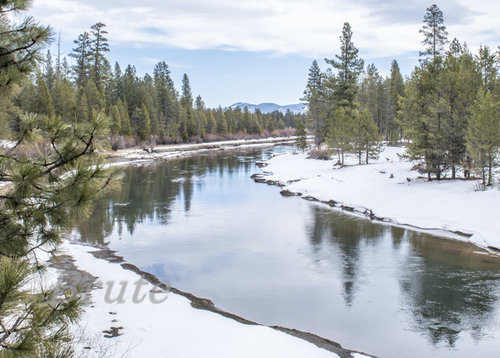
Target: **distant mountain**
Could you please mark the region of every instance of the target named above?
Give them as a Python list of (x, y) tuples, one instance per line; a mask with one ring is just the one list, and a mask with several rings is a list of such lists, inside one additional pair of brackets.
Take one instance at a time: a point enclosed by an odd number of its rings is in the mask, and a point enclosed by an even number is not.
[(258, 109), (263, 113), (271, 113), (275, 111), (279, 111), (285, 114), (289, 109), (293, 113), (297, 114), (301, 114), (305, 113), (307, 109), (305, 104), (300, 103), (298, 104), (294, 104), (281, 106), (274, 103), (262, 103), (257, 105), (241, 102), (237, 102), (229, 107), (234, 110), (239, 107), (242, 111), (246, 107), (248, 108), (249, 112), (254, 113)]

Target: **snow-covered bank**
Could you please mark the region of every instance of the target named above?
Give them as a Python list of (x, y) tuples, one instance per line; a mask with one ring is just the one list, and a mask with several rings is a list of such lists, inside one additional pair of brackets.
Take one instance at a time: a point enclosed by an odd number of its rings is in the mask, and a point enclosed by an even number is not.
[(109, 160), (122, 161), (144, 161), (172, 159), (195, 154), (206, 151), (221, 150), (225, 150), (235, 148), (256, 147), (261, 146), (279, 144), (294, 144), (296, 137), (275, 137), (259, 139), (241, 140), (234, 140), (214, 142), (191, 144), (168, 145), (156, 146), (152, 150), (148, 151), (142, 148), (121, 149), (115, 152), (110, 152), (105, 155)]
[[(135, 300), (147, 296), (141, 303), (133, 303), (139, 276), (134, 272), (123, 269), (121, 265), (94, 257), (90, 252), (97, 250), (92, 247), (77, 245), (66, 242), (61, 249), (64, 253), (73, 257), (75, 266), (96, 277), (101, 288), (91, 291), (91, 306), (86, 308), (86, 312), (77, 331), (92, 339), (84, 339), (76, 345), (81, 356), (98, 357), (106, 350), (106, 356), (115, 357), (129, 356), (134, 357), (218, 357), (338, 357), (340, 356), (306, 341), (268, 327), (258, 325), (244, 324), (210, 311), (193, 308), (186, 297), (170, 292), (163, 303), (154, 303), (147, 295), (156, 287), (145, 281)], [(109, 303), (109, 298), (117, 300), (122, 282), (126, 283), (122, 303)], [(110, 282), (115, 283), (107, 300), (106, 293)], [(119, 334), (113, 338), (103, 338), (104, 330), (109, 335)], [(350, 353), (344, 349), (342, 356), (347, 357)], [(166, 296), (159, 296), (157, 301), (161, 301)]]
[(348, 206), (360, 213), (365, 213), (369, 216), (386, 219), (396, 224), (416, 226), (425, 229), (434, 229), (465, 233), (473, 236), (463, 239), (484, 248), (493, 248), (500, 249), (500, 224), (495, 216), (500, 210), (500, 191), (496, 188), (484, 191), (476, 191), (478, 181), (450, 180), (428, 182), (411, 169), (414, 164), (400, 157), (404, 153), (404, 149), (399, 147), (385, 147), (378, 160), (368, 165), (353, 165), (334, 169), (332, 161), (307, 159), (307, 154), (294, 154), (290, 152), (276, 156), (267, 162), (267, 166), (262, 170), (266, 173), (265, 180), (283, 184), (286, 191), (327, 202), (332, 200), (336, 202), (336, 206)]

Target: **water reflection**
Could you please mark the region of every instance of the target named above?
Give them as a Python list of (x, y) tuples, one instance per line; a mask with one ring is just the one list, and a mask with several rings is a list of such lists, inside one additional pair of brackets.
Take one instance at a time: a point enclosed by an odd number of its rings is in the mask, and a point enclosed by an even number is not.
[(220, 307), (260, 322), (288, 326), (316, 333), (341, 342), (345, 345), (385, 357), (452, 357), (488, 356), (499, 349), (493, 338), (500, 337), (499, 307), (500, 285), (500, 259), (472, 253), (475, 247), (440, 239), (401, 228), (385, 226), (334, 211), (325, 206), (296, 198), (282, 198), (277, 188), (253, 183), (248, 177), (257, 170), (254, 163), (283, 148), (230, 152), (208, 153), (199, 156), (147, 166), (124, 169), (122, 193), (98, 202), (91, 218), (77, 227), (83, 241), (108, 244), (128, 260), (170, 282), (177, 287), (214, 300)]
[(312, 207), (312, 216), (313, 220), (308, 231), (311, 244), (316, 251), (325, 243), (335, 247), (339, 252), (339, 263), (342, 273), (343, 296), (347, 306), (351, 306), (355, 297), (357, 272), (360, 261), (360, 242), (363, 241), (367, 243), (375, 244), (376, 239), (380, 237), (384, 230), (383, 226), (370, 223), (370, 222), (347, 216), (339, 217), (338, 213), (331, 210), (320, 207)]
[(247, 173), (254, 168), (255, 161), (262, 159), (265, 152), (249, 152), (243, 156), (231, 155), (226, 156), (210, 152), (203, 155), (185, 158), (180, 160), (163, 162), (144, 166), (125, 168), (123, 173), (122, 186), (120, 193), (108, 198), (102, 199), (96, 203), (91, 217), (77, 226), (82, 241), (91, 243), (104, 244), (116, 225), (118, 233), (121, 235), (124, 229), (130, 234), (134, 234), (136, 225), (148, 220), (157, 222), (164, 225), (168, 224), (171, 207), (177, 200), (182, 199), (185, 213), (191, 211), (191, 205), (195, 184), (197, 189), (201, 191), (204, 184), (203, 177), (218, 173), (219, 177), (236, 175), (241, 171)]
[[(493, 259), (479, 255), (471, 255), (472, 246), (465, 250), (453, 250), (455, 244), (430, 237), (417, 236), (412, 232), (407, 232), (412, 249), (415, 255), (408, 257), (402, 268), (403, 275), (400, 280), (400, 284), (407, 306), (414, 318), (412, 322), (413, 328), (422, 331), (434, 345), (445, 344), (451, 347), (455, 346), (461, 332), (466, 330), (477, 343), (484, 335), (484, 330), (492, 324), (494, 310), (498, 305), (498, 285), (500, 278), (497, 259)], [(496, 266), (497, 270), (490, 270)]]

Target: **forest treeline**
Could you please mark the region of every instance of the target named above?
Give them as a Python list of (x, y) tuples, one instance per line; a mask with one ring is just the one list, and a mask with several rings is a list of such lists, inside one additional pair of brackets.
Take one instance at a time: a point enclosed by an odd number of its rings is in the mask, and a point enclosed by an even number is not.
[(247, 108), (241, 109), (222, 108), (212, 109), (206, 107), (201, 96), (193, 97), (189, 77), (184, 73), (180, 91), (176, 89), (168, 64), (163, 61), (157, 63), (154, 67), (152, 75), (139, 76), (134, 66), (129, 64), (123, 71), (118, 62), (112, 67), (106, 56), (110, 50), (105, 23), (96, 23), (90, 30), (79, 35), (70, 54), (71, 59), (61, 56), (60, 51), (53, 56), (49, 50), (36, 72), (19, 84), (17, 95), (4, 100), (3, 106), (4, 110), (0, 115), (0, 128), (5, 138), (10, 133), (19, 133), (19, 115), (28, 112), (58, 118), (71, 123), (80, 123), (89, 122), (100, 113), (105, 113), (109, 117), (111, 146), (115, 149), (146, 143), (150, 145), (159, 144), (207, 141), (256, 137), (262, 137), (292, 134), (296, 119), (304, 116), (288, 112), (284, 114), (278, 111), (264, 114), (258, 110), (254, 113), (250, 113)]
[(408, 78), (403, 79), (396, 59), (392, 63), (389, 76), (384, 78), (372, 63), (364, 69), (364, 63), (352, 41), (352, 31), (349, 23), (345, 23), (342, 31), (340, 52), (332, 59), (324, 59), (329, 66), (323, 73), (315, 60), (311, 66), (304, 97), (308, 105), (308, 126), (314, 132), (316, 146), (326, 144), (338, 154), (340, 164), (344, 164), (344, 153), (357, 153), (360, 165), (379, 153), (381, 140), (393, 144), (405, 141), (409, 158), (422, 162), (417, 168), (430, 179), (448, 177), (455, 178), (457, 171), (461, 168), (465, 177), (470, 176), (471, 171), (477, 171), (487, 185), (492, 183), (493, 168), (498, 158), (500, 143), (500, 84), (499, 79), (500, 47), (493, 51), (487, 46), (480, 45), (478, 53), (474, 54), (456, 38), (449, 42), (442, 12), (435, 4), (427, 8), (420, 31), (423, 36), (423, 50), (419, 56), (419, 64)]

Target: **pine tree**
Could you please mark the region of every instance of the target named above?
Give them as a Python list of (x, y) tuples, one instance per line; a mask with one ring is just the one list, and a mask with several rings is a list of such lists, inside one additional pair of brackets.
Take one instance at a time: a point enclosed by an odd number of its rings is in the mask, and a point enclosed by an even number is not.
[(431, 57), (433, 60), (437, 57), (442, 55), (445, 49), (448, 34), (444, 25), (443, 13), (435, 3), (426, 9), (426, 13), (423, 20), (424, 24), (419, 31), (424, 35), (424, 39), (422, 43), (425, 47), (424, 51), (420, 52), (420, 56), (426, 58)]
[(38, 75), (37, 78), (34, 106), (32, 109), (32, 112), (45, 115), (49, 117), (54, 117), (55, 113), (52, 98), (49, 91), (48, 87), (44, 79), (41, 75)]
[(345, 107), (340, 106), (336, 108), (335, 112), (333, 114), (333, 121), (329, 128), (327, 139), (327, 143), (330, 148), (337, 151), (339, 164), (344, 165), (345, 154), (353, 149), (353, 140), (355, 133), (355, 124), (352, 116), (352, 112), (347, 110)]
[(353, 114), (355, 116), (352, 129), (353, 131), (353, 150), (357, 153), (360, 166), (364, 160), (365, 164), (368, 164), (370, 159), (377, 159), (380, 151), (379, 139), (379, 131), (376, 124), (373, 120), (373, 117), (368, 109), (364, 108), (361, 111), (355, 110)]
[[(113, 189), (113, 179), (117, 170), (103, 168), (101, 161), (91, 153), (102, 139), (107, 124), (104, 116), (98, 115), (91, 124), (69, 125), (57, 119), (43, 120), (35, 115), (23, 115), (22, 132), (16, 139), (16, 148), (1, 151), (0, 165), (4, 168), (0, 174), (0, 180), (10, 184), (2, 194), (0, 210), (0, 315), (0, 355), (7, 357), (72, 357), (70, 342), (72, 337), (67, 326), (78, 318), (81, 308), (79, 296), (58, 297), (53, 289), (43, 283), (42, 263), (37, 260), (37, 252), (41, 250), (54, 252), (61, 241), (62, 235), (69, 232), (77, 221), (88, 216), (97, 197)], [(23, 147), (35, 145), (30, 140), (37, 139), (33, 132), (36, 128), (44, 141), (52, 144), (41, 151), (27, 156), (23, 154)]]
[[(498, 156), (498, 152), (500, 148), (500, 101), (494, 99), (493, 95), (488, 91), (481, 89), (478, 94), (477, 99), (472, 109), (467, 137), (467, 150), (474, 163), (474, 166), (480, 170), (483, 185), (491, 185), (493, 173), (492, 169)], [(488, 173), (486, 181), (486, 172)]]
[(447, 166), (451, 168), (451, 177), (455, 180), (456, 174), (456, 168), (462, 164), (465, 158), (466, 150), (466, 138), (468, 119), (477, 93), (481, 85), (481, 75), (471, 54), (465, 51), (456, 38), (452, 43), (449, 51), (445, 59), (438, 81), (438, 94), (440, 101), (445, 108), (440, 118), (444, 134), (442, 142), (446, 155), (446, 160)]
[(40, 26), (31, 16), (24, 17), (19, 24), (13, 24), (13, 17), (8, 14), (13, 14), (22, 16), (24, 11), (28, 9), (32, 1), (28, 0), (4, 0), (0, 2), (0, 96), (13, 89), (13, 84), (18, 83), (24, 79), (26, 75), (34, 70), (39, 59), (42, 51), (50, 39), (52, 30), (47, 26)]
[(498, 62), (500, 58), (500, 54), (496, 56), (495, 54), (491, 52), (488, 46), (480, 45), (479, 52), (476, 56), (476, 61), (477, 61), (481, 71), (483, 82), (483, 86), (492, 92), (495, 86), (497, 81), (498, 71)]
[(92, 65), (90, 70), (93, 80), (98, 88), (102, 85), (102, 83), (108, 76), (110, 68), (109, 62), (105, 56), (105, 53), (110, 51), (109, 48), (108, 40), (105, 36), (109, 33), (105, 29), (106, 25), (101, 22), (98, 22), (91, 27), (91, 32), (92, 38), (89, 43), (90, 45), (90, 52), (89, 56), (91, 57)]
[(61, 117), (65, 121), (72, 122), (75, 117), (75, 109), (76, 105), (75, 102), (76, 92), (74, 88), (70, 82), (62, 76), (58, 76), (55, 81), (52, 92), (51, 91), (55, 115)]
[(366, 108), (370, 112), (371, 116), (377, 125), (380, 132), (387, 136), (388, 129), (387, 128), (387, 121), (386, 119), (387, 111), (385, 98), (386, 96), (383, 80), (374, 64), (367, 65), (366, 73), (363, 80), (359, 96), (359, 101), (362, 107)]
[(350, 24), (346, 22), (343, 26), (342, 34), (340, 38), (341, 45), (340, 50), (340, 55), (335, 55), (335, 59), (325, 59), (326, 62), (331, 65), (337, 72), (336, 80), (332, 83), (334, 100), (336, 105), (353, 108), (355, 103), (355, 99), (358, 91), (358, 78), (363, 70), (364, 64), (363, 60), (358, 57), (359, 50), (355, 47), (351, 37), (353, 35)]
[(50, 50), (47, 51), (46, 59), (44, 63), (44, 74), (43, 72), (44, 79), (49, 90), (52, 90), (54, 83), (56, 79), (56, 75), (54, 70), (52, 56)]
[(397, 61), (393, 60), (391, 64), (391, 69), (388, 88), (388, 128), (389, 134), (388, 138), (390, 142), (397, 142), (402, 136), (402, 132), (399, 125), (399, 113), (401, 109), (400, 102), (405, 95), (405, 85)]
[[(43, 283), (42, 263), (37, 260), (39, 250), (51, 252), (57, 248), (63, 234), (71, 230), (75, 221), (88, 215), (97, 197), (113, 188), (115, 169), (105, 170), (96, 156), (91, 154), (105, 134), (106, 118), (101, 114), (93, 121), (84, 125), (69, 125), (54, 117), (22, 114), (15, 146), (10, 149), (2, 149), (0, 154), (0, 181), (9, 184), (3, 189), (0, 200), (0, 357), (69, 357), (73, 355), (70, 344), (71, 338), (68, 326), (76, 320), (81, 310), (78, 297), (56, 296), (55, 290)], [(32, 2), (20, 0), (14, 1), (0, 1), (0, 102), (4, 101), (12, 86), (23, 80), (24, 76), (38, 65), (38, 53), (49, 38), (50, 30), (36, 25), (32, 18), (23, 21), (20, 27), (11, 26), (5, 14), (26, 10)], [(40, 76), (39, 87), (48, 98), (49, 92), (44, 80)], [(36, 150), (41, 143), (49, 143), (41, 150)], [(27, 149), (31, 149), (30, 156), (26, 155)]]
[(118, 135), (121, 131), (121, 118), (119, 110), (117, 105), (112, 105), (110, 111), (110, 119), (111, 121), (110, 126), (110, 130), (112, 135)]
[(320, 146), (324, 142), (326, 135), (328, 123), (327, 120), (327, 107), (324, 86), (324, 74), (322, 73), (316, 60), (314, 60), (309, 71), (308, 80), (302, 100), (307, 103), (308, 113), (310, 119), (312, 123), (312, 127), (315, 137), (315, 142), (316, 146)]
[(304, 152), (307, 148), (308, 147), (307, 140), (307, 133), (303, 122), (300, 118), (297, 122), (295, 130), (296, 141), (296, 145), (298, 149)]
[(72, 69), (77, 87), (79, 88), (83, 88), (89, 78), (90, 74), (90, 67), (92, 55), (91, 50), (91, 43), (90, 36), (88, 32), (84, 32), (83, 34), (80, 34), (77, 40), (73, 40), (76, 46), (69, 55), (74, 58), (76, 62)]
[(411, 160), (423, 160), (428, 179), (432, 179), (431, 175), (443, 171), (444, 155), (435, 145), (439, 145), (442, 133), (438, 119), (437, 100), (437, 89), (440, 67), (439, 62), (432, 62), (427, 65), (423, 64), (415, 69), (410, 80), (407, 85), (406, 97), (402, 103), (401, 114), (405, 138), (409, 140), (407, 144), (407, 151)]

